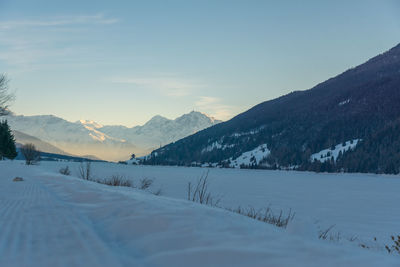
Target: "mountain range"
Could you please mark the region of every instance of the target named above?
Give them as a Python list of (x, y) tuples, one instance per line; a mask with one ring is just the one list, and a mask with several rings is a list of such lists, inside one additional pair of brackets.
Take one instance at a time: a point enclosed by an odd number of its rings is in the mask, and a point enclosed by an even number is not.
[(192, 111), (173, 120), (168, 119), (158, 115), (154, 117), (142, 126), (137, 126), (130, 128), (118, 125), (112, 126), (103, 126), (93, 121), (85, 120), (74, 122), (70, 122), (61, 118), (51, 115), (30, 116), (14, 115), (10, 115), (5, 118), (14, 132), (17, 142), (22, 143), (34, 143), (41, 151), (66, 155), (73, 155), (97, 159), (102, 159), (111, 161), (128, 160), (133, 152), (139, 156), (144, 155), (156, 148), (168, 143), (173, 142), (196, 132), (221, 122), (200, 112)]
[(144, 164), (193, 165), (204, 165), (251, 168), (294, 169), (301, 170), (400, 173), (400, 44), (388, 51), (375, 57), (360, 65), (304, 91), (296, 91), (275, 99), (261, 103), (229, 120), (155, 150), (145, 159)]

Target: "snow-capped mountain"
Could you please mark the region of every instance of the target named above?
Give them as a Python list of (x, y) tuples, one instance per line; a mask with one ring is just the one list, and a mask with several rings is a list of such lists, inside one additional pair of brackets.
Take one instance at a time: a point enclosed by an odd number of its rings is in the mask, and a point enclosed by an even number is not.
[(159, 115), (155, 116), (142, 126), (137, 126), (130, 128), (122, 126), (105, 126), (97, 129), (100, 131), (111, 136), (125, 140), (136, 145), (148, 148), (148, 153), (152, 149), (159, 147), (160, 145), (164, 145), (178, 140), (221, 122), (200, 112), (193, 111), (183, 115), (173, 120), (168, 119)]
[(68, 153), (80, 156), (89, 155), (93, 155), (101, 159), (113, 161), (130, 159), (130, 154), (143, 155), (160, 146), (175, 141), (192, 134), (198, 131), (221, 122), (200, 112), (191, 112), (173, 120), (168, 119), (161, 116), (155, 116), (143, 126), (137, 126), (130, 128), (123, 126), (104, 126), (89, 120), (82, 120), (75, 122), (70, 122), (61, 118), (51, 115), (30, 116), (12, 115), (6, 117), (12, 129), (40, 139)]

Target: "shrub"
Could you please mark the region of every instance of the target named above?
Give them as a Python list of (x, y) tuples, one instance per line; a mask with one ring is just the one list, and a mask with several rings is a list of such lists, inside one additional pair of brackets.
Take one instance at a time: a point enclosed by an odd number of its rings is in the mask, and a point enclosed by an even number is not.
[(36, 149), (35, 145), (31, 143), (26, 143), (28, 144), (23, 145), (20, 149), (25, 159), (26, 163), (26, 165), (32, 165), (37, 163), (40, 159), (40, 152)]
[(21, 177), (16, 177), (12, 180), (15, 182), (23, 181), (25, 180)]
[(148, 189), (152, 184), (153, 182), (153, 180), (148, 178), (144, 178), (140, 180), (140, 184), (139, 189), (144, 190)]
[(65, 175), (70, 175), (71, 173), (68, 166), (67, 166), (63, 168), (61, 168), (59, 169), (59, 173)]
[(119, 186), (130, 187), (134, 187), (131, 181), (120, 175), (114, 175), (109, 178), (110, 179), (106, 179), (102, 180), (96, 182), (104, 184), (111, 186)]
[(82, 161), (78, 169), (78, 171), (79, 177), (85, 180), (91, 180), (92, 178), (91, 162), (85, 162), (84, 164)]

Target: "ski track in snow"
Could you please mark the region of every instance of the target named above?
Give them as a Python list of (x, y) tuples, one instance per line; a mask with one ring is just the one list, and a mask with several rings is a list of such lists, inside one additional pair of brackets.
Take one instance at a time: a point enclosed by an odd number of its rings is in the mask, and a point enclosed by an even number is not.
[[(74, 207), (63, 202), (57, 194), (48, 186), (37, 181), (33, 182), (29, 179), (23, 182), (10, 182), (8, 195), (12, 195), (11, 199), (1, 198), (0, 205), (1, 230), (0, 239), (0, 266), (29, 266), (33, 264), (37, 266), (56, 266), (58, 258), (68, 254), (68, 259), (64, 266), (76, 266), (84, 262), (90, 266), (102, 265), (113, 266), (122, 266), (118, 258), (109, 253), (111, 250), (108, 244), (94, 231), (86, 217), (76, 211)], [(47, 255), (42, 255), (45, 250)]]

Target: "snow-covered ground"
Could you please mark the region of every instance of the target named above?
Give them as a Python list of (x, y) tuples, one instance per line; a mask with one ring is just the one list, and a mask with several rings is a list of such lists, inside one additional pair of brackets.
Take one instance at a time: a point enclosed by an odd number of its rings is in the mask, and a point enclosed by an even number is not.
[[(209, 173), (211, 191), (222, 197), (221, 206), (230, 207), (251, 205), (256, 208), (270, 206), (275, 209), (292, 209), (297, 215), (286, 230), (217, 208), (213, 208), (186, 201), (187, 182), (194, 180), (205, 171), (200, 168), (157, 167), (92, 163), (94, 177), (103, 178), (116, 174), (124, 175), (135, 182), (144, 177), (155, 179), (152, 191), (162, 187), (163, 195), (157, 196), (131, 188), (110, 187), (75, 178), (79, 164), (72, 163), (43, 162), (38, 166), (26, 166), (21, 162), (0, 161), (0, 266), (399, 266), (400, 256), (388, 255), (382, 248), (362, 249), (356, 243), (343, 240), (336, 242), (319, 240), (315, 236), (318, 226), (324, 227), (336, 224), (335, 229), (345, 236), (356, 236), (361, 240), (371, 240), (376, 236), (379, 243), (392, 234), (398, 234), (400, 229), (400, 215), (398, 211), (400, 180), (398, 176), (358, 174), (320, 174), (296, 172), (225, 169), (211, 169)], [(58, 169), (67, 165), (71, 168), (72, 177), (58, 175)], [(24, 182), (12, 182), (15, 176), (24, 177)]]

